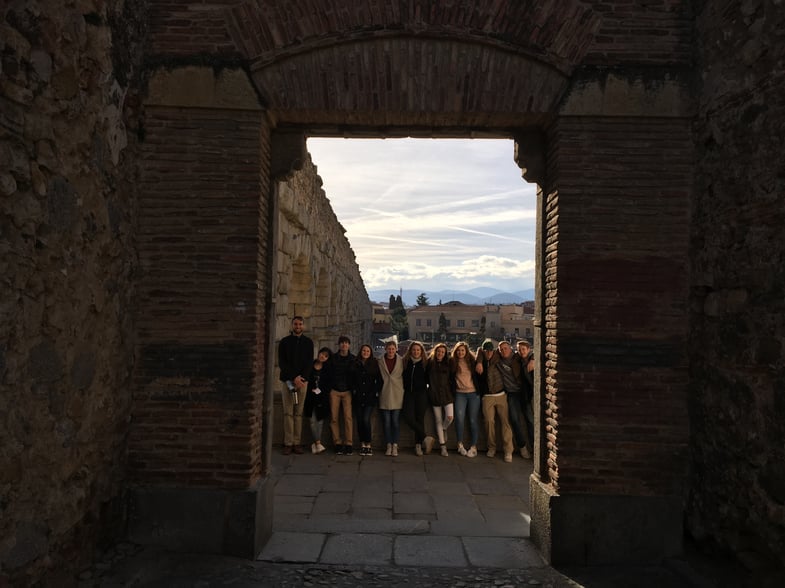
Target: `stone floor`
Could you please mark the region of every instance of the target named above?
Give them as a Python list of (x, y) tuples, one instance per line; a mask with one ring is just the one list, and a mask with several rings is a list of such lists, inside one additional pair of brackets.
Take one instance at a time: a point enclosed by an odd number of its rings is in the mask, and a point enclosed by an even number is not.
[(495, 458), (428, 455), (417, 458), (410, 449), (394, 459), (377, 452), (373, 457), (337, 456), (330, 453), (282, 456), (277, 450), (273, 462), (276, 485), (273, 536), (256, 561), (202, 555), (172, 554), (125, 545), (125, 553), (110, 565), (87, 572), (81, 577), (81, 586), (200, 586), (361, 586), (366, 587), (399, 586), (522, 586), (644, 588), (743, 585), (718, 581), (712, 574), (702, 574), (686, 559), (675, 559), (657, 566), (557, 569), (546, 565), (529, 538), (528, 481), (532, 464), (516, 455), (512, 463), (505, 463), (499, 454)]

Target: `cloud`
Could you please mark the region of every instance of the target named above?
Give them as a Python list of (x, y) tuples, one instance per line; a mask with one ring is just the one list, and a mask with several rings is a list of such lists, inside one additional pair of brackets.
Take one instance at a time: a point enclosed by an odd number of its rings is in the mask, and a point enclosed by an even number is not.
[(366, 286), (371, 289), (388, 287), (464, 289), (486, 284), (498, 287), (502, 280), (515, 290), (533, 287), (536, 187), (525, 182), (513, 160), (513, 142), (508, 140), (429, 140), (417, 139), (355, 140), (310, 138), (308, 145), (325, 190), (355, 252)]
[[(448, 289), (458, 284), (471, 288), (478, 286), (497, 286), (501, 282), (507, 285), (523, 282), (525, 277), (533, 281), (535, 265), (533, 260), (518, 260), (495, 256), (484, 255), (465, 260), (457, 264), (439, 265), (421, 262), (401, 262), (372, 268), (363, 272), (363, 278), (368, 289), (378, 289), (401, 284), (405, 285), (417, 283), (439, 284), (443, 283), (447, 284), (444, 289)], [(523, 285), (519, 284), (514, 290), (524, 289)]]

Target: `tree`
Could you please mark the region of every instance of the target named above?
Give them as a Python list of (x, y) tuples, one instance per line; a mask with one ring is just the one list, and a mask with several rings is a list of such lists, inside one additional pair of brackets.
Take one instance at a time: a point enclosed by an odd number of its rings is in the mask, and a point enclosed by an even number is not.
[(419, 306), (427, 306), (429, 305), (429, 301), (428, 297), (424, 291), (423, 293), (419, 294), (416, 300), (416, 305)]
[(391, 320), (390, 324), (391, 330), (398, 335), (399, 340), (403, 340), (408, 339), (408, 324), (406, 312), (401, 296), (394, 297), (391, 295), (390, 300)]
[(447, 330), (448, 330), (446, 317), (444, 313), (440, 313), (439, 320), (439, 324), (438, 331), (442, 340), (446, 340)]

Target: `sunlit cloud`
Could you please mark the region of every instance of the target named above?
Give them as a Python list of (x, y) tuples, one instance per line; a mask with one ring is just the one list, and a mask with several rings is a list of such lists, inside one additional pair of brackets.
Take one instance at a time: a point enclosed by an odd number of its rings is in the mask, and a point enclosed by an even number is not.
[(397, 139), (377, 140), (309, 139), (308, 146), (327, 195), (354, 251), (367, 289), (400, 288), (467, 289), (482, 285), (515, 291), (533, 287), (534, 241), (536, 219), (534, 186), (524, 182), (514, 161), (512, 141), (486, 140), (433, 140)]

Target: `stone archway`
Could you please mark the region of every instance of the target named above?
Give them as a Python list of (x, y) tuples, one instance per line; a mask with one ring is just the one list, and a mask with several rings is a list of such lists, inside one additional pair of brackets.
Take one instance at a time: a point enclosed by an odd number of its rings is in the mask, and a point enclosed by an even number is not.
[[(168, 130), (190, 128), (203, 140), (246, 162), (244, 186), (254, 186), (245, 197), (254, 223), (228, 216), (223, 223), (240, 226), (258, 263), (250, 270), (240, 258), (226, 261), (259, 288), (245, 293), (244, 308), (266, 308), (269, 243), (266, 236), (272, 181), (283, 171), (294, 169), (304, 150), (304, 134), (399, 136), (504, 136), (517, 138), (519, 162), (527, 179), (539, 183), (538, 296), (535, 327), (538, 352), (536, 466), (532, 482), (532, 536), (550, 561), (577, 563), (653, 560), (681, 551), (681, 522), (686, 470), (687, 427), (686, 384), (687, 243), (691, 178), (690, 100), (685, 73), (689, 63), (689, 42), (663, 33), (682, 28), (687, 6), (668, 12), (637, 40), (612, 38), (615, 23), (626, 17), (596, 3), (495, 3), (487, 7), (411, 2), (358, 4), (335, 0), (296, 5), (271, 1), (159, 8), (152, 26), (153, 50), (184, 65), (153, 74), (147, 108), (152, 146), (188, 144), (188, 136)], [(228, 498), (264, 485), (264, 472), (252, 466), (237, 478), (216, 481)], [(219, 549), (247, 553), (247, 544), (261, 541), (270, 513), (257, 506), (255, 531), (247, 529)], [(249, 355), (267, 359), (254, 363), (256, 382), (262, 381), (271, 352), (229, 330), (214, 335), (234, 341)], [(148, 464), (167, 458), (165, 449), (135, 445), (140, 483), (150, 483)], [(185, 476), (172, 482), (175, 493), (201, 493), (200, 477)], [(251, 434), (233, 448), (244, 459), (259, 453)], [(266, 391), (250, 382), (239, 394), (252, 407)], [(268, 317), (260, 310), (244, 326), (249, 332), (267, 329)], [(142, 355), (169, 334), (142, 336)], [(212, 69), (187, 65), (206, 53), (218, 64)], [(179, 192), (147, 183), (143, 188), (173, 199)], [(210, 150), (191, 149), (197, 167), (210, 160)], [(166, 35), (183, 26), (188, 44)], [(203, 169), (207, 181), (220, 181), (220, 172)], [(155, 304), (155, 291), (141, 280), (150, 304)], [(240, 134), (248, 139), (241, 146), (226, 138)], [(149, 176), (153, 166), (149, 158), (142, 171)], [(138, 381), (150, 379), (144, 364)], [(248, 73), (236, 66), (238, 55)], [(286, 141), (274, 137), (286, 130)]]

